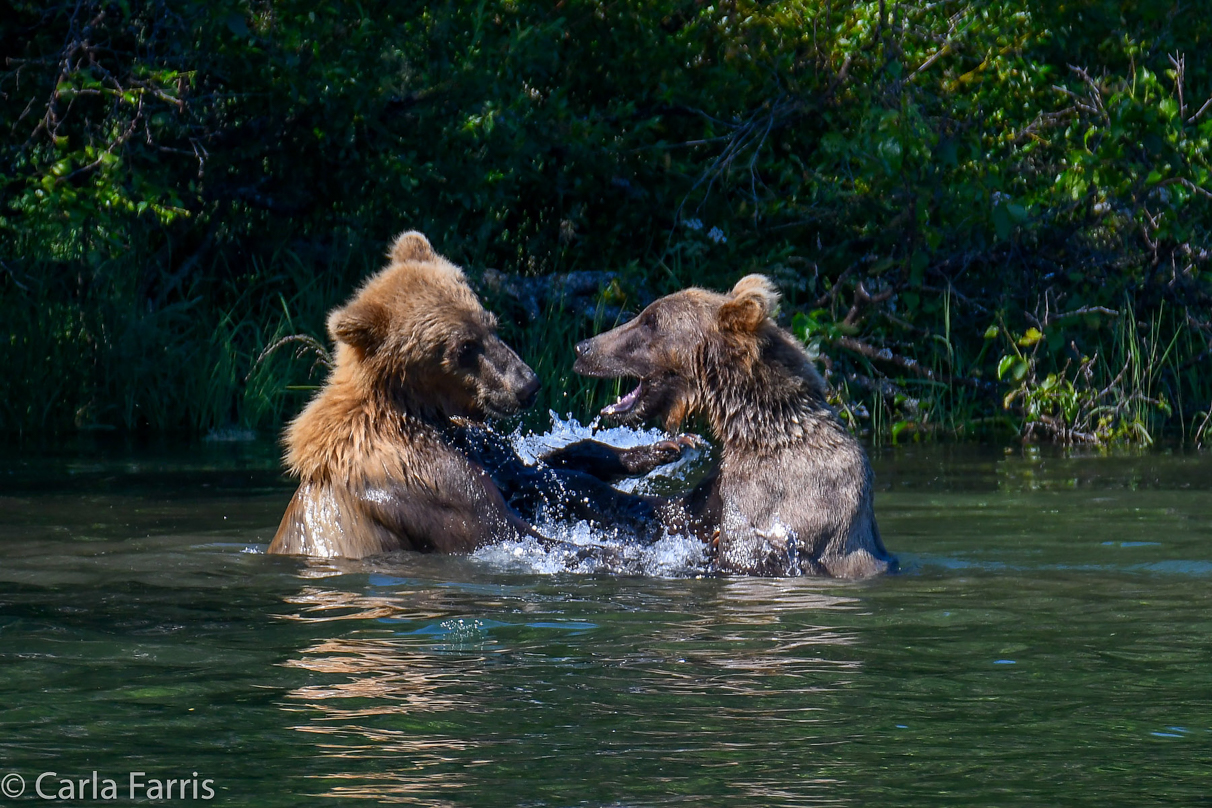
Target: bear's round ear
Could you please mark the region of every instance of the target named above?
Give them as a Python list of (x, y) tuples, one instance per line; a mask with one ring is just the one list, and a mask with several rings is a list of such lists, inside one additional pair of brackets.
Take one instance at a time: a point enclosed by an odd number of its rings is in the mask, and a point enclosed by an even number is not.
[(719, 310), (719, 321), (722, 328), (733, 331), (750, 332), (756, 331), (777, 306), (779, 294), (773, 283), (765, 275), (751, 274), (738, 281), (731, 292), (728, 299)]
[(391, 259), (396, 262), (419, 261), (429, 261), (436, 260), (437, 255), (424, 235), (416, 231), (407, 231), (400, 234), (396, 239), (389, 253)]
[(329, 314), (327, 322), (329, 334), (334, 341), (344, 342), (357, 349), (365, 355), (373, 354), (387, 338), (389, 327), (389, 317), (387, 311), (380, 304), (364, 301), (355, 301), (342, 308), (335, 309)]

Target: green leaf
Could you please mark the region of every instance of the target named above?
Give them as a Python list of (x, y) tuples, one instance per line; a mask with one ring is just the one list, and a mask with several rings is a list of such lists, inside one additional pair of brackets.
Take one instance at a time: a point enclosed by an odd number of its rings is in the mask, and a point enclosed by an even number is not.
[(1030, 366), (1028, 361), (1015, 355), (1006, 355), (999, 361), (998, 368), (998, 378), (1003, 380), (1008, 376), (1014, 381), (1021, 381), (1028, 373)]
[(1030, 347), (1035, 345), (1039, 342), (1043, 335), (1037, 328), (1030, 328), (1017, 340), (1017, 344), (1021, 347)]
[(997, 371), (999, 380), (1004, 379), (1011, 366), (1019, 359), (1013, 355), (1007, 355), (1002, 357), (998, 364), (998, 368)]

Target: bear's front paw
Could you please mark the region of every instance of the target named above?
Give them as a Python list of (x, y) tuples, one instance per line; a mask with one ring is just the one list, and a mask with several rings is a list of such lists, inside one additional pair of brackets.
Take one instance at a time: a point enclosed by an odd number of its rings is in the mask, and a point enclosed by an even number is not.
[(633, 475), (640, 475), (645, 474), (660, 466), (666, 465), (680, 459), (685, 451), (693, 444), (684, 443), (680, 438), (659, 441), (652, 444), (622, 450), (619, 455), (622, 463), (629, 473)]
[(677, 435), (673, 440), (686, 448), (702, 450), (706, 449), (709, 445), (707, 440), (696, 434), (685, 433)]

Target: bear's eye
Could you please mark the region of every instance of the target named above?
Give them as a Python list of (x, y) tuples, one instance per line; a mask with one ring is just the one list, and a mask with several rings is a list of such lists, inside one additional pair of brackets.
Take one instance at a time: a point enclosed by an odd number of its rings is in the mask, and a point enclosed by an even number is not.
[(466, 341), (457, 346), (454, 356), (456, 364), (461, 367), (470, 369), (477, 367), (479, 356), (482, 350), (481, 345), (475, 341)]

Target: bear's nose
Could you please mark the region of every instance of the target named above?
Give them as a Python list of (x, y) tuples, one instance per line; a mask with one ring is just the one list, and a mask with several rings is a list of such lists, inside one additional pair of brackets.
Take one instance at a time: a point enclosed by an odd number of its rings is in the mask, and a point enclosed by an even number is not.
[(537, 393), (541, 385), (539, 380), (536, 375), (531, 375), (521, 391), (519, 397), (522, 408), (526, 409), (533, 405), (537, 396)]

